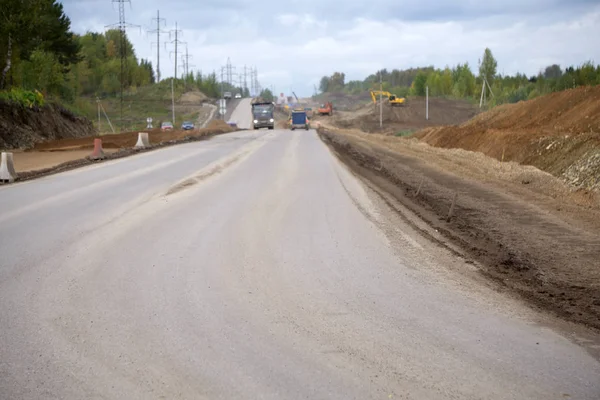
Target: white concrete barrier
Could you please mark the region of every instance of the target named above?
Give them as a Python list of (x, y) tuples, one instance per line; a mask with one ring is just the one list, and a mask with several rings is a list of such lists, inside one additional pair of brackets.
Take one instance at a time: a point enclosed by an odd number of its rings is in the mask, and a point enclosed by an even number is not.
[(147, 132), (139, 132), (138, 136), (138, 140), (135, 146), (135, 148), (142, 148), (149, 147), (150, 145), (149, 140), (149, 136)]
[(18, 177), (14, 167), (13, 154), (14, 153), (2, 152), (0, 162), (0, 182), (14, 182)]

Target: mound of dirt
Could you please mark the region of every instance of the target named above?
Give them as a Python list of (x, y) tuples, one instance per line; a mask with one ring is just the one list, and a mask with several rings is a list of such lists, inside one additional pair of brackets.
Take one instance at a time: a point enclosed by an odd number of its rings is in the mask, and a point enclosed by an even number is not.
[(370, 104), (351, 113), (338, 113), (332, 121), (334, 125), (343, 128), (356, 128), (366, 132), (373, 133), (395, 134), (404, 130), (415, 130), (431, 126), (460, 124), (474, 117), (479, 112), (475, 106), (465, 101), (440, 98), (429, 98), (429, 119), (426, 118), (426, 99), (419, 97), (408, 98), (404, 106), (391, 106), (388, 100), (384, 98), (382, 111), (383, 131), (380, 127), (380, 104)]
[(448, 148), (461, 148), (467, 150), (480, 152), (499, 160), (516, 162), (527, 165), (531, 165), (562, 178), (575, 187), (582, 189), (600, 190), (600, 86), (579, 88), (550, 94), (529, 101), (500, 106), (481, 114), (460, 126), (424, 129), (414, 136), (433, 146)]
[(178, 102), (178, 104), (186, 105), (190, 104), (194, 104), (196, 105), (200, 104), (205, 101), (209, 98), (203, 93), (199, 91), (191, 91), (183, 94), (180, 98)]
[(93, 135), (95, 131), (91, 121), (84, 118), (78, 117), (69, 111), (55, 104), (50, 104), (40, 108), (29, 109), (16, 104), (0, 101), (0, 149), (31, 148), (35, 143), (51, 140), (66, 138), (74, 138)]
[(318, 105), (328, 102), (332, 102), (335, 110), (344, 111), (354, 111), (360, 109), (371, 100), (370, 92), (365, 92), (358, 94), (351, 95), (351, 94), (340, 92), (327, 92), (320, 95), (315, 98), (315, 105), (320, 104)]
[(233, 131), (233, 127), (232, 129), (224, 120), (216, 119), (215, 119), (210, 121), (205, 129), (210, 130), (225, 130), (223, 131), (229, 132)]

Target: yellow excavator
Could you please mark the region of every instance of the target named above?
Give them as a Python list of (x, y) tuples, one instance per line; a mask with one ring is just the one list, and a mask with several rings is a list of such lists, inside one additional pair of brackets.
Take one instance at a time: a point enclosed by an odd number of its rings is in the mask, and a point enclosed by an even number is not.
[(370, 93), (374, 103), (377, 104), (377, 96), (381, 94), (384, 97), (388, 99), (391, 106), (404, 106), (405, 104), (405, 98), (400, 98), (389, 92), (385, 91), (372, 90)]

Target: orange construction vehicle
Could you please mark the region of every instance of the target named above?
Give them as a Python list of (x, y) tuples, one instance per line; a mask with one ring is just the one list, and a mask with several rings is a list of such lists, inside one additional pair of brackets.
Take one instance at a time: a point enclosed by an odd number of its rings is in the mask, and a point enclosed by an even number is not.
[(318, 109), (319, 116), (320, 115), (327, 115), (331, 116), (333, 112), (333, 106), (331, 102), (328, 102), (320, 106)]

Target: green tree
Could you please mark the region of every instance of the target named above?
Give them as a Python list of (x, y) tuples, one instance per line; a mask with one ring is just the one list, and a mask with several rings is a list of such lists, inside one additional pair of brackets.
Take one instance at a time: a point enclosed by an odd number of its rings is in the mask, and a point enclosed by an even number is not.
[(497, 72), (497, 62), (494, 57), (490, 49), (486, 48), (484, 52), (483, 58), (480, 64), (479, 69), (479, 74), (482, 79), (486, 79), (490, 86), (492, 84)]
[(561, 77), (563, 73), (561, 68), (558, 64), (553, 64), (553, 65), (546, 67), (544, 71), (544, 77), (548, 79), (557, 79)]
[[(13, 66), (23, 61), (28, 61), (34, 51), (39, 50), (53, 55), (60, 67), (60, 71), (65, 74), (69, 71), (69, 67), (79, 61), (79, 52), (80, 48), (75, 36), (70, 30), (70, 20), (64, 13), (62, 4), (54, 0), (3, 0), (0, 10), (0, 64), (2, 68), (0, 78), (0, 89), (7, 87), (7, 78)], [(11, 75), (11, 82), (15, 77)]]
[(425, 96), (426, 92), (427, 80), (427, 75), (426, 73), (421, 71), (416, 76), (411, 88), (412, 94), (416, 95), (417, 96)]
[(441, 95), (446, 96), (450, 96), (452, 93), (453, 87), (452, 72), (450, 68), (446, 67), (443, 72), (441, 76), (440, 83)]
[(320, 81), (319, 88), (319, 90), (323, 93), (324, 93), (329, 91), (329, 87), (330, 81), (329, 77), (325, 76), (323, 76)]
[(261, 91), (259, 97), (263, 98), (266, 101), (271, 102), (275, 99), (274, 98), (273, 94), (270, 89), (266, 88)]
[(343, 91), (345, 84), (345, 74), (341, 72), (334, 72), (330, 78), (329, 77), (329, 82), (328, 91), (333, 92)]
[(476, 80), (467, 62), (464, 64), (458, 64), (453, 71), (454, 82), (453, 93), (454, 97), (462, 98), (471, 97), (474, 95), (476, 88)]

